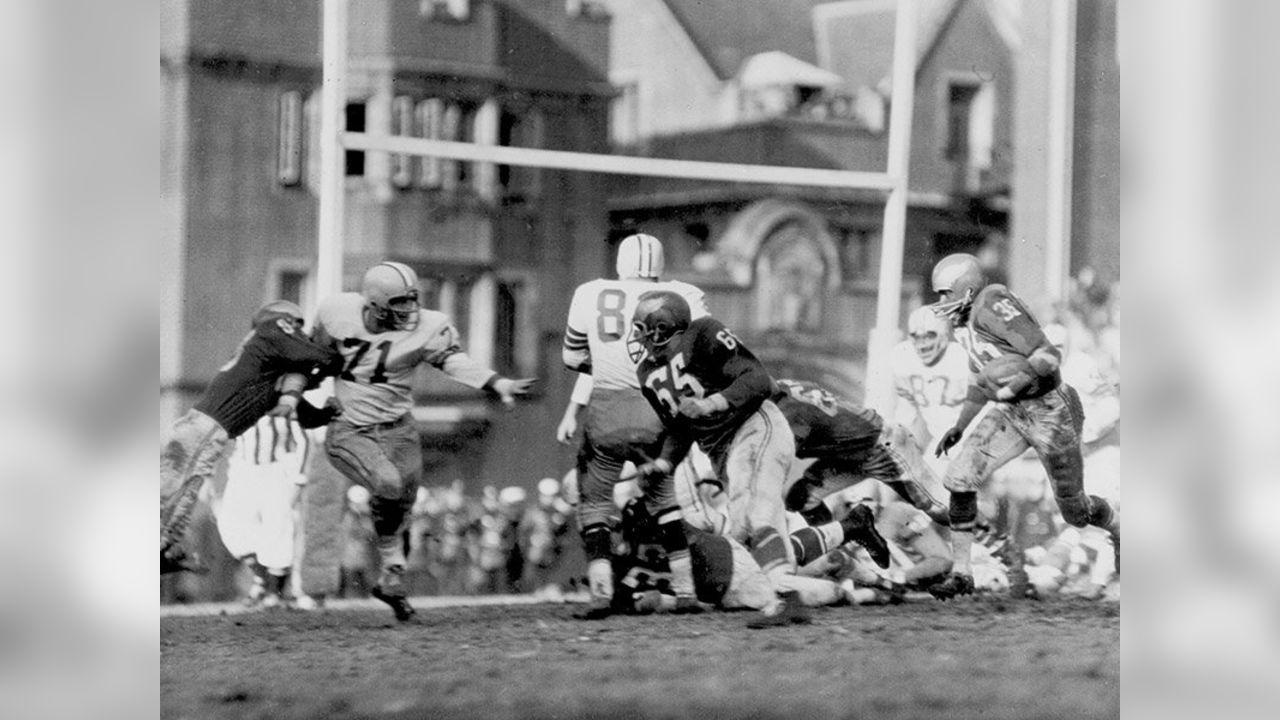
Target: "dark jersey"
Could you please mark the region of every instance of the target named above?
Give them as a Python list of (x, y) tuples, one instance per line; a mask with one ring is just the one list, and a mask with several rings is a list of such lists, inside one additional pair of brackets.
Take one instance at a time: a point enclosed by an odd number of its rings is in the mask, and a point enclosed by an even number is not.
[(820, 458), (864, 452), (877, 444), (884, 426), (883, 418), (873, 410), (859, 407), (840, 398), (816, 384), (792, 380), (778, 380), (774, 402), (787, 419), (795, 437), (797, 458)]
[(276, 385), (280, 377), (288, 373), (301, 373), (315, 379), (336, 372), (337, 354), (311, 341), (285, 321), (273, 318), (257, 325), (243, 341), (230, 361), (224, 365), (194, 407), (219, 423), (231, 438), (237, 437), (252, 427), (260, 417), (275, 407), (279, 397)]
[[(682, 443), (697, 442), (703, 451), (714, 458), (726, 450), (739, 427), (773, 392), (773, 381), (760, 361), (719, 321), (708, 316), (693, 321), (688, 329), (678, 338), (673, 340), (668, 361), (660, 365), (649, 353), (643, 357), (636, 371), (643, 394), (658, 414), (670, 437), (676, 440), (665, 445), (662, 456), (669, 460), (680, 460), (684, 451), (677, 451), (678, 457), (672, 457), (671, 449)], [(729, 409), (700, 418), (690, 418), (679, 413), (678, 409), (681, 397), (704, 398), (719, 392), (728, 402)]]
[[(994, 358), (1005, 355), (1015, 355), (1027, 358), (1039, 347), (1050, 345), (1037, 321), (1021, 300), (1003, 285), (993, 284), (980, 291), (975, 299), (967, 322), (955, 329), (955, 336), (968, 355), (971, 371), (978, 372)], [(1051, 375), (1038, 378), (1020, 397), (1038, 397), (1056, 388), (1061, 382), (1060, 374), (1056, 369)]]

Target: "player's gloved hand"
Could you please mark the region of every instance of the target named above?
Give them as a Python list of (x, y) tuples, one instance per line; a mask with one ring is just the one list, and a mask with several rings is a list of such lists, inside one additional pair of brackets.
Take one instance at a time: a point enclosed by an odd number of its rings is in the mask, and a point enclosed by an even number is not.
[(500, 378), (493, 383), (493, 391), (499, 396), (503, 403), (509, 407), (514, 405), (517, 396), (526, 394), (537, 378), (516, 379), (504, 378)]
[(295, 392), (289, 392), (281, 395), (275, 408), (268, 412), (268, 415), (274, 417), (282, 417), (288, 419), (296, 418), (297, 408), (300, 398), (300, 394)]
[(948, 450), (958, 444), (963, 434), (963, 429), (956, 427), (952, 427), (945, 432), (943, 436), (939, 439), (935, 453), (935, 457), (941, 457), (946, 454)]
[(680, 414), (693, 418), (700, 418), (718, 412), (722, 412), (729, 408), (729, 403), (721, 394), (716, 393), (704, 398), (682, 397), (679, 407)]

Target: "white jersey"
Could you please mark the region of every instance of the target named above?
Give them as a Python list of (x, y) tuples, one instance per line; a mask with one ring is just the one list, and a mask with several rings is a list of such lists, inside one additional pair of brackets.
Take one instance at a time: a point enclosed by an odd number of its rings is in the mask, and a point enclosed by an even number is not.
[(640, 389), (636, 369), (638, 357), (634, 360), (629, 348), (632, 322), (638, 299), (645, 292), (663, 290), (674, 292), (687, 299), (694, 319), (708, 315), (702, 291), (690, 284), (677, 281), (655, 281), (644, 279), (596, 279), (583, 284), (576, 289), (571, 303), (564, 337), (563, 358), (565, 365), (573, 370), (592, 375), (595, 387), (603, 390)]
[(496, 377), (496, 373), (473, 360), (462, 351), (460, 336), (447, 315), (431, 310), (419, 310), (419, 323), (413, 330), (369, 331), (364, 322), (364, 299), (359, 293), (342, 293), (325, 299), (318, 308), (315, 326), (318, 338), (328, 335), (343, 358), (343, 368), (335, 382), (335, 395), (343, 407), (342, 419), (357, 426), (387, 423), (398, 419), (410, 411), (413, 403), (411, 389), (416, 366), (425, 363), (441, 370), (460, 383), (476, 388), (482, 388)]
[(968, 358), (963, 348), (956, 342), (949, 343), (940, 359), (930, 367), (925, 365), (909, 341), (895, 345), (891, 358), (898, 406), (896, 417), (899, 423), (917, 432), (923, 427), (928, 435), (919, 438), (922, 443), (930, 443), (940, 437), (954, 424), (966, 396), (970, 373)]
[(237, 438), (234, 449), (228, 459), (229, 471), (234, 472), (243, 467), (266, 465), (280, 465), (292, 473), (302, 476), (313, 441), (311, 435), (294, 420), (267, 415), (259, 419), (253, 427)]

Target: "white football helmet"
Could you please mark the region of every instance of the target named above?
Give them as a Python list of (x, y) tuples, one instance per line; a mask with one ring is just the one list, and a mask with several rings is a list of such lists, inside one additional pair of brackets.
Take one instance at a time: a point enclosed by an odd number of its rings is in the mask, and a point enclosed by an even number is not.
[(951, 323), (947, 318), (936, 313), (932, 306), (923, 306), (912, 312), (908, 318), (908, 333), (917, 354), (926, 366), (932, 366), (941, 358), (951, 339)]
[(657, 238), (647, 234), (634, 234), (623, 239), (618, 248), (616, 263), (618, 279), (648, 278), (659, 279), (662, 275), (665, 263), (663, 245)]
[(941, 296), (940, 300), (932, 306), (937, 314), (946, 316), (954, 323), (960, 323), (965, 321), (977, 293), (985, 287), (987, 283), (981, 265), (975, 256), (963, 253), (955, 253), (947, 256), (937, 263), (932, 272), (932, 289)]
[(372, 316), (375, 323), (384, 329), (397, 330), (411, 330), (417, 327), (419, 319), (419, 301), (418, 278), (415, 271), (404, 263), (385, 261), (370, 268), (362, 278), (361, 293), (366, 302), (365, 308)]

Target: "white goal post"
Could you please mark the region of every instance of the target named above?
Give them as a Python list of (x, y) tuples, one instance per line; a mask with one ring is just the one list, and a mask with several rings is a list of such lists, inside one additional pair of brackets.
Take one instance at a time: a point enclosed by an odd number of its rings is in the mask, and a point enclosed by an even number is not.
[(344, 150), (348, 149), (576, 171), (703, 180), (872, 190), (887, 193), (879, 274), (876, 322), (869, 339), (865, 405), (887, 413), (893, 400), (892, 385), (887, 365), (889, 352), (898, 338), (907, 190), (907, 176), (913, 108), (916, 35), (916, 0), (897, 0), (887, 166), (886, 172), (854, 171), (666, 159), (483, 145), (412, 137), (343, 132), (341, 126), (345, 97), (348, 0), (323, 0), (323, 63), (317, 275), (318, 296), (340, 291), (343, 274), (344, 174)]

